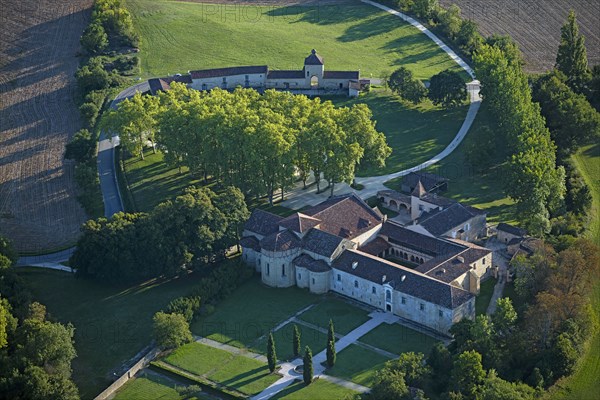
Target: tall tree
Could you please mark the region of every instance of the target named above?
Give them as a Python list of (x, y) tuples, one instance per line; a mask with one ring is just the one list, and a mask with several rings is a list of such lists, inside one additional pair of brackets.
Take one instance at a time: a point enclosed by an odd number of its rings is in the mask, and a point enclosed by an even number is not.
[(294, 325), (293, 334), (293, 353), (294, 357), (298, 357), (300, 355), (301, 347), (301, 335), (297, 325)]
[(389, 88), (401, 98), (411, 102), (417, 104), (423, 100), (427, 94), (427, 90), (421, 81), (414, 78), (411, 71), (404, 67), (400, 67), (390, 75), (388, 83)]
[(142, 160), (144, 157), (143, 151), (147, 142), (151, 142), (154, 147), (157, 122), (156, 118), (159, 104), (157, 97), (147, 95), (143, 95), (138, 92), (131, 98), (119, 103), (117, 110), (112, 110), (104, 117), (102, 128), (119, 134), (120, 140), (124, 147), (133, 154), (138, 154)]
[(184, 344), (191, 342), (193, 339), (189, 328), (189, 324), (183, 315), (179, 314), (169, 314), (161, 312), (157, 312), (154, 316), (153, 321), (154, 338), (159, 346), (163, 349), (173, 349), (179, 347)]
[(274, 338), (272, 332), (270, 332), (268, 337), (267, 346), (267, 354), (268, 366), (271, 373), (275, 372), (277, 362), (277, 358)]
[(468, 351), (461, 353), (455, 361), (453, 365), (451, 382), (453, 382), (454, 388), (456, 390), (462, 394), (465, 400), (473, 400), (477, 399), (486, 375), (481, 362), (481, 355), (475, 351)]
[(567, 82), (572, 89), (578, 93), (582, 93), (586, 91), (586, 87), (591, 78), (591, 75), (588, 66), (587, 54), (584, 36), (579, 33), (579, 27), (576, 18), (575, 12), (571, 9), (566, 22), (561, 29), (561, 38), (556, 59), (556, 68), (562, 72), (567, 76)]
[(447, 108), (459, 106), (467, 99), (467, 92), (465, 83), (459, 73), (449, 70), (445, 70), (433, 76), (430, 81), (430, 86), (428, 92), (428, 96), (435, 106), (441, 104), (442, 106)]
[(330, 319), (329, 323), (326, 354), (327, 358), (327, 364), (330, 369), (335, 365), (336, 360), (335, 337), (333, 321)]
[(303, 380), (306, 385), (309, 385), (313, 380), (314, 371), (313, 367), (312, 352), (309, 346), (306, 346), (304, 355), (303, 360)]

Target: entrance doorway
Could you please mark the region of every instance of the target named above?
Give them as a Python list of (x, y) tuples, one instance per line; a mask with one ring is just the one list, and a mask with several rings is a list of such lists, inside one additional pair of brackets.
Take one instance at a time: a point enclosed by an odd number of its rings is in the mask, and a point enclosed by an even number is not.
[(316, 75), (311, 77), (311, 88), (314, 89), (318, 89), (319, 85), (319, 79)]

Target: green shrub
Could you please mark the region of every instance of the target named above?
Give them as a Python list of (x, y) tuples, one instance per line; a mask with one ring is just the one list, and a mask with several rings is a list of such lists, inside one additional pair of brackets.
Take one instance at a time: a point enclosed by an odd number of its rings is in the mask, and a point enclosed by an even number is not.
[(191, 322), (196, 315), (200, 308), (201, 302), (199, 296), (192, 296), (188, 297), (180, 297), (173, 300), (167, 305), (166, 310), (167, 313), (175, 313), (183, 315), (188, 322)]

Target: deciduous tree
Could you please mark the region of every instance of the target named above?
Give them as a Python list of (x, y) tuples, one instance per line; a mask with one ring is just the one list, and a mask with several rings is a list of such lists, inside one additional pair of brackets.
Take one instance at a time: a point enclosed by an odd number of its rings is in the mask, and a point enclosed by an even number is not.
[(587, 84), (591, 78), (590, 72), (588, 66), (587, 54), (584, 36), (579, 33), (579, 28), (575, 13), (572, 9), (569, 14), (566, 22), (561, 29), (561, 37), (556, 59), (556, 68), (565, 74), (567, 78), (567, 82), (572, 89), (579, 93), (585, 92)]
[(428, 96), (435, 105), (441, 104), (444, 107), (448, 108), (461, 105), (467, 99), (467, 92), (465, 83), (459, 73), (450, 70), (446, 70), (434, 75), (431, 79), (428, 92)]
[(184, 344), (191, 342), (193, 338), (189, 328), (189, 325), (184, 316), (179, 314), (169, 314), (161, 312), (157, 312), (154, 316), (153, 321), (154, 338), (159, 346), (163, 349), (173, 349), (179, 347)]

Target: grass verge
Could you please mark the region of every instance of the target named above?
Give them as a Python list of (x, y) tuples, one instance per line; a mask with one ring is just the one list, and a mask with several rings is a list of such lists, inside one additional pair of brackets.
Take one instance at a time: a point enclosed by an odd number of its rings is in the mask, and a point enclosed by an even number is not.
[(351, 345), (337, 354), (336, 363), (334, 367), (326, 370), (326, 374), (342, 378), (364, 386), (371, 387), (375, 384), (377, 371), (381, 370), (386, 362), (391, 359), (384, 356), (356, 345)]
[(437, 341), (437, 340), (429, 336), (399, 324), (381, 324), (376, 328), (360, 338), (359, 341), (379, 348), (398, 355), (405, 352), (420, 352), (424, 354), (428, 354), (431, 348)]

